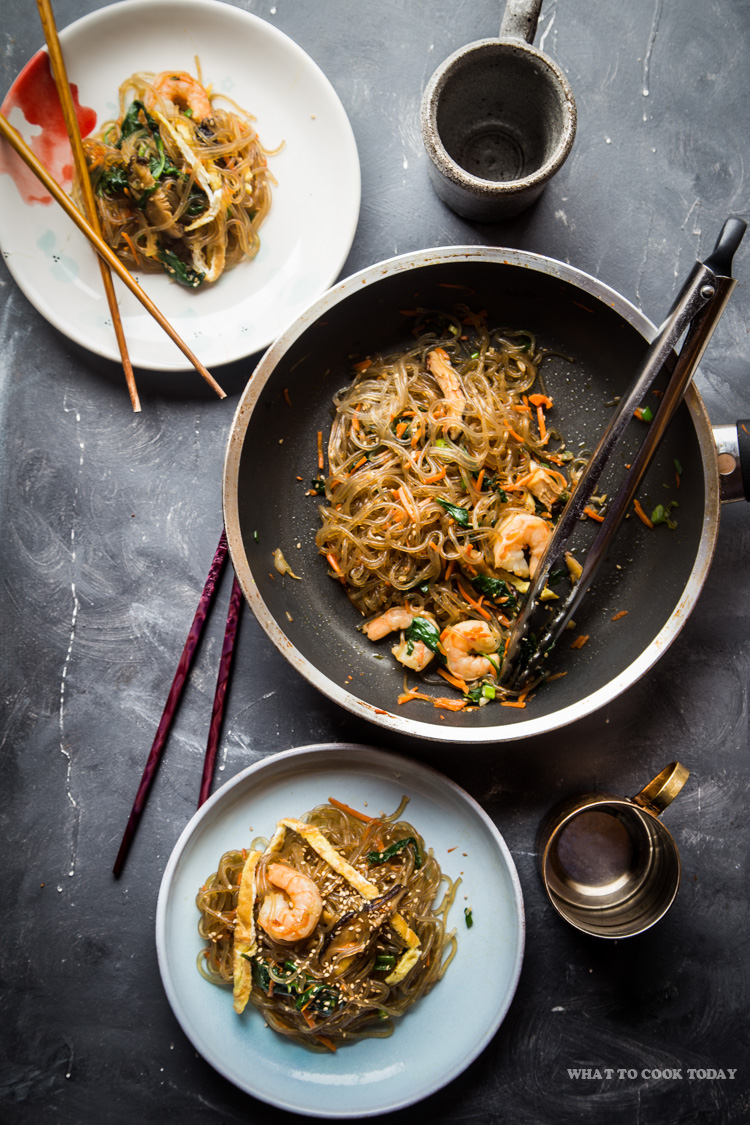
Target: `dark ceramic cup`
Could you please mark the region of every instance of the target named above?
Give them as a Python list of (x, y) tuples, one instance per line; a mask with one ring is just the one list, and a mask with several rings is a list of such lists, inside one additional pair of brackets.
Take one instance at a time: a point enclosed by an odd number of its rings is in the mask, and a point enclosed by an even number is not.
[(457, 50), (433, 74), (422, 97), (421, 126), (433, 187), (446, 204), (463, 217), (479, 221), (501, 221), (517, 215), (535, 201), (567, 158), (574, 140), (577, 118), (574, 96), (564, 73), (549, 57), (532, 46), (542, 0), (507, 0), (499, 38), (482, 40)]

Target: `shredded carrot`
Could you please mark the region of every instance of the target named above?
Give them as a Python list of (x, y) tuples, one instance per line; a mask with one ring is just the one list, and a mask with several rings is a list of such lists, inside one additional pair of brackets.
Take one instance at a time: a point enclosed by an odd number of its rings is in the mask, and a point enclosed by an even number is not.
[(464, 709), (467, 706), (466, 701), (460, 701), (440, 697), (433, 700), (434, 707), (448, 710), (457, 711)]
[(334, 807), (352, 816), (366, 824), (373, 824), (379, 821), (380, 818), (372, 817), (355, 809), (348, 805), (330, 796), (327, 802)]
[(589, 639), (589, 635), (581, 634), (571, 643), (570, 648), (573, 649), (580, 649), (586, 644)]
[(428, 701), (431, 701), (432, 697), (426, 694), (411, 689), (399, 695), (397, 701), (399, 704), (403, 704), (412, 700), (417, 699)]
[(547, 436), (546, 423), (543, 408), (540, 404), (537, 407), (537, 419), (540, 439), (543, 443)]
[(284, 388), (283, 395), (285, 400), (290, 407), (292, 406), (288, 388)]
[(486, 469), (482, 468), (479, 473), (477, 477), (476, 484), (476, 490), (481, 491), (483, 481)]
[(561, 678), (567, 675), (567, 672), (561, 672), (553, 674), (547, 677), (546, 682), (548, 683), (559, 678)]
[(453, 571), (455, 567), (455, 559), (451, 559), (448, 564), (445, 571), (444, 578), (446, 582), (449, 580), (452, 575)]
[(437, 671), (445, 680), (458, 690), (465, 693), (468, 690), (465, 681), (459, 677), (452, 674), (443, 668), (438, 668)]
[(372, 359), (368, 358), (354, 365), (354, 370), (357, 371), (362, 372), (368, 369), (373, 363)]
[(140, 262), (140, 257), (136, 248), (133, 242), (126, 232), (123, 230), (121, 232), (124, 239), (128, 245), (134, 258), (137, 266)]
[(645, 512), (637, 498), (633, 502), (636, 513), (641, 520), (647, 527), (651, 528), (655, 527), (652, 521)]
[(599, 512), (587, 505), (583, 510), (586, 516), (599, 522), (603, 522), (605, 517)]
[(501, 702), (501, 706), (517, 708), (521, 708), (522, 709), (526, 707), (526, 703), (521, 701), (513, 701), (503, 700)]
[(531, 407), (527, 405), (514, 405), (510, 408), (515, 412), (527, 414), (531, 414), (532, 412)]
[(548, 396), (538, 393), (536, 393), (529, 396), (529, 402), (538, 407), (543, 406), (549, 409), (553, 407), (553, 401)]
[(433, 483), (444, 478), (446, 474), (446, 468), (442, 467), (438, 472), (431, 475), (427, 477), (422, 477), (422, 483), (425, 484)]
[(525, 445), (525, 439), (511, 428), (508, 426), (508, 433), (516, 440), (520, 443)]
[(367, 456), (363, 455), (353, 467), (350, 471), (348, 475), (350, 476), (358, 469), (367, 462)]
[(627, 610), (622, 610), (615, 614), (611, 619), (614, 622), (629, 614)]
[(471, 606), (475, 609), (487, 620), (491, 620), (491, 614), (481, 606), (480, 602), (473, 598), (467, 592), (459, 577), (458, 582), (458, 586), (461, 594), (470, 606)]
[(409, 423), (405, 421), (401, 421), (398, 425), (396, 429), (396, 437), (402, 437), (408, 427)]
[(338, 576), (343, 578), (344, 574), (336, 557), (332, 552), (328, 552), (325, 557)]
[(324, 466), (323, 447), (323, 432), (321, 430), (317, 432), (318, 465), (319, 470), (323, 470)]
[(506, 492), (523, 488), (527, 486), (531, 479), (533, 474), (528, 474), (513, 483), (503, 484), (503, 487)]

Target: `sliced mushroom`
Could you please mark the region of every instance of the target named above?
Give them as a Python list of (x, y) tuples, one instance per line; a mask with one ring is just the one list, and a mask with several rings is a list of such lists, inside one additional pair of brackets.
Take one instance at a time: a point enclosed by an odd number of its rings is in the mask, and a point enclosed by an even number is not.
[(331, 932), (321, 955), (321, 962), (327, 963), (344, 958), (350, 958), (366, 949), (375, 933), (394, 913), (406, 890), (405, 886), (397, 885), (383, 895), (364, 904), (361, 909), (345, 914)]

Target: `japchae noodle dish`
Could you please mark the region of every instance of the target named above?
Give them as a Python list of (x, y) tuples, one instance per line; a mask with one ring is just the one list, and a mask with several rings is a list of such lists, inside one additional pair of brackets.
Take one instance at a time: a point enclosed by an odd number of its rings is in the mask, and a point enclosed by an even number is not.
[(249, 115), (229, 99), (204, 87), (201, 81), (184, 72), (167, 71), (160, 74), (134, 73), (119, 89), (120, 113), (118, 120), (107, 122), (97, 135), (83, 141), (104, 240), (130, 270), (165, 271), (174, 279), (191, 288), (213, 281), (243, 258), (254, 258), (260, 246), (259, 229), (271, 205), (270, 177), (264, 151)]
[[(585, 462), (574, 457), (550, 421), (554, 403), (545, 391), (539, 369), (544, 355), (529, 330), (488, 330), (484, 316), (459, 305), (453, 313), (417, 312), (414, 346), (399, 354), (367, 358), (356, 364), (354, 380), (334, 397), (335, 413), (328, 443), (328, 472), (313, 482), (325, 497), (316, 541), (333, 577), (342, 583), (350, 600), (367, 620), (360, 627), (373, 643), (387, 637), (394, 656), (407, 670), (399, 703), (421, 698), (436, 706), (457, 710), (498, 700), (508, 706), (525, 707), (526, 695), (501, 688), (497, 681), (513, 619), (549, 540), (553, 524)], [(439, 696), (409, 687), (410, 671), (443, 688)], [(579, 564), (569, 555), (568, 567), (573, 578)], [(445, 696), (445, 681), (460, 693)], [(555, 598), (548, 584), (541, 598)]]
[[(197, 963), (202, 975), (216, 984), (232, 984), (235, 1011), (241, 1013), (250, 1001), (274, 1030), (313, 1050), (328, 1051), (365, 1037), (386, 1037), (393, 1032), (393, 1022), (440, 980), (456, 951), (455, 931), (446, 932), (446, 919), (459, 882), (448, 879), (414, 827), (401, 818), (408, 800), (405, 796), (393, 814), (371, 817), (332, 798), (301, 819), (281, 819), (270, 841), (254, 841), (251, 850), (227, 851), (198, 894), (199, 933), (208, 942)], [(433, 906), (442, 885), (447, 884), (439, 905)]]

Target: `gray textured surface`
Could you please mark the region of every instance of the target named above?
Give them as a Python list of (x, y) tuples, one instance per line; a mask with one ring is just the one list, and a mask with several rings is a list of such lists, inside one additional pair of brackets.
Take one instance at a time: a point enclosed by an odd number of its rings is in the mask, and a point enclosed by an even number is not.
[[(234, 404), (253, 367), (253, 357), (220, 372), (230, 400), (220, 403), (194, 379), (145, 374), (138, 378), (144, 413), (132, 415), (118, 368), (79, 349), (47, 324), (21, 295), (3, 265), (0, 269), (0, 325), (2, 664), (2, 846), (9, 893), (2, 940), (3, 1012), (0, 1121), (18, 1122), (270, 1122), (291, 1119), (237, 1092), (197, 1057), (173, 1018), (160, 985), (152, 936), (157, 888), (170, 850), (195, 807), (230, 582), (224, 582), (125, 874), (115, 883), (109, 871), (220, 530), (220, 479), (224, 444)], [(517, 996), (499, 1035), (467, 1072), (418, 1111), (436, 1122), (599, 1123), (745, 1122), (750, 1115), (747, 1051), (748, 646), (750, 511), (739, 505), (724, 509), (712, 575), (683, 633), (652, 672), (609, 708), (560, 732), (502, 749), (457, 750), (390, 737), (349, 718), (296, 677), (247, 612), (243, 616), (216, 783), (268, 753), (313, 741), (350, 739), (403, 751), (446, 772), (480, 801), (503, 832), (517, 862), (527, 906), (528, 951)], [(515, 246), (548, 254), (596, 275), (659, 321), (696, 256), (709, 250), (726, 215), (748, 216), (750, 4), (745, 0), (702, 2), (547, 0), (535, 42), (564, 68), (577, 97), (580, 128), (571, 157), (537, 206), (511, 224), (480, 228), (453, 216), (430, 190), (417, 119), (421, 91), (437, 63), (464, 43), (492, 34), (499, 20), (495, 2), (277, 1), (241, 5), (287, 32), (321, 65), (340, 95), (358, 139), (363, 177), (362, 217), (345, 273), (410, 249), (460, 242)], [(544, 898), (534, 864), (534, 836), (541, 816), (559, 797), (595, 786), (631, 794), (674, 757), (693, 771), (685, 790), (664, 818), (681, 848), (685, 878), (675, 906), (659, 927), (628, 943), (598, 943), (565, 927)], [(750, 416), (748, 240), (736, 260), (737, 288), (704, 361), (700, 387), (714, 423)], [(34, 5), (5, 0), (0, 59), (0, 94), (43, 41)], [(99, 5), (88, 0), (56, 0), (60, 27)], [(688, 1079), (688, 1068), (737, 1069), (733, 1079)], [(613, 1078), (574, 1079), (568, 1070), (611, 1067)], [(682, 1068), (680, 1080), (645, 1077), (654, 1068)]]

